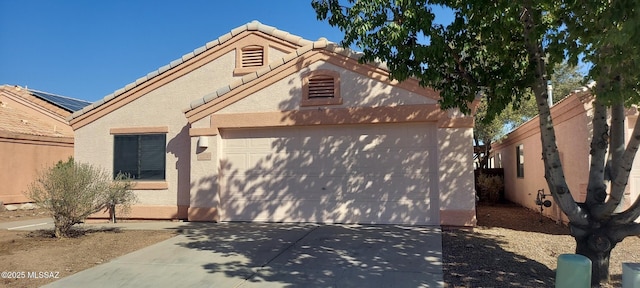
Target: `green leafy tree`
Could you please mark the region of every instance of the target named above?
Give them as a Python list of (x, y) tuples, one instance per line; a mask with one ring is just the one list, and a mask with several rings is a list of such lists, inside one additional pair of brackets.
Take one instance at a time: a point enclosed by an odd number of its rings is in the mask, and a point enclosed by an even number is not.
[[(582, 74), (579, 70), (580, 66), (571, 65), (566, 61), (555, 65), (554, 73), (552, 74), (550, 79), (553, 89), (552, 97), (554, 103), (555, 103), (563, 99), (576, 89), (585, 85), (584, 79), (585, 75)], [(533, 111), (537, 110), (534, 107)]]
[[(608, 268), (611, 249), (627, 236), (640, 234), (640, 224), (632, 222), (640, 216), (640, 200), (636, 200), (626, 211), (615, 212), (621, 201), (634, 157), (640, 143), (639, 120), (628, 143), (624, 144), (624, 105), (640, 102), (637, 87), (640, 77), (636, 64), (639, 57), (640, 10), (637, 1), (576, 1), (560, 0), (520, 1), (386, 0), (312, 0), (318, 17), (341, 29), (345, 35), (341, 45), (357, 47), (363, 51), (362, 62), (385, 61), (390, 70), (390, 77), (401, 81), (413, 76), (424, 86), (430, 86), (440, 91), (440, 104), (443, 109), (457, 108), (464, 112), (470, 112), (469, 105), (479, 93), (486, 98), (486, 118), (489, 122), (510, 105), (518, 110), (526, 100), (527, 90), (532, 92), (540, 122), (542, 148), (546, 181), (556, 202), (569, 218), (572, 235), (576, 240), (576, 253), (589, 257), (593, 262), (592, 285), (597, 287), (609, 277)], [(599, 83), (590, 92), (595, 96), (590, 174), (586, 203), (577, 203), (569, 191), (556, 142), (556, 137), (547, 96), (547, 85), (555, 66), (565, 61), (575, 67), (581, 54), (592, 64), (588, 76)], [(446, 7), (454, 14), (451, 23), (438, 23), (433, 8), (437, 6)]]
[[(524, 100), (517, 109), (511, 103), (497, 115), (492, 118), (487, 118), (487, 99), (483, 98), (479, 106), (476, 111), (474, 131), (475, 157), (478, 161), (478, 169), (484, 169), (488, 168), (488, 161), (491, 154), (491, 144), (496, 141), (515, 128), (537, 115), (537, 110), (535, 98), (531, 90), (527, 90), (522, 96)], [(584, 76), (578, 70), (578, 66), (571, 66), (566, 61), (556, 65), (551, 77), (551, 81), (553, 89), (553, 102), (556, 103), (564, 98), (577, 88), (583, 86)]]
[(529, 115), (532, 107), (525, 107), (532, 102), (527, 100), (519, 109), (514, 109), (511, 104), (499, 114), (489, 120), (487, 113), (487, 99), (483, 98), (476, 111), (475, 117), (474, 134), (474, 141), (477, 163), (478, 161), (478, 169), (482, 170), (488, 168), (488, 160), (491, 154), (491, 145), (500, 138), (508, 131), (519, 125), (532, 117)]
[(474, 132), (473, 136), (474, 140), (474, 157), (478, 166), (476, 168), (482, 171), (483, 170), (488, 168), (488, 161), (491, 154), (491, 145), (499, 136), (504, 126), (502, 119), (496, 118), (491, 121), (484, 121), (484, 117), (486, 116), (486, 100), (482, 99), (476, 111), (475, 120)]

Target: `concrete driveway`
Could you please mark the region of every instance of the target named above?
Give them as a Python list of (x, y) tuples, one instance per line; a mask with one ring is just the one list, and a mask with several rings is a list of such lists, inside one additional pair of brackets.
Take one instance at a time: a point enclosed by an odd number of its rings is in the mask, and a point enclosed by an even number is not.
[(182, 233), (175, 237), (51, 283), (44, 287), (443, 287), (442, 273), (441, 232), (439, 227), (427, 227), (392, 225), (338, 225), (251, 223), (186, 223), (180, 227)]

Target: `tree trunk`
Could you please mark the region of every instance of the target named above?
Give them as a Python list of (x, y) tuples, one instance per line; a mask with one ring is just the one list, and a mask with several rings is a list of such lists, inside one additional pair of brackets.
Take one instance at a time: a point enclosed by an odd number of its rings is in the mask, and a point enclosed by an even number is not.
[(543, 46), (535, 32), (535, 28), (539, 25), (533, 20), (542, 18), (542, 11), (533, 9), (532, 1), (524, 1), (521, 19), (523, 23), (525, 43), (535, 78), (532, 88), (535, 96), (538, 108), (543, 159), (545, 170), (545, 179), (556, 203), (567, 216), (570, 222), (583, 227), (589, 227), (589, 222), (588, 215), (582, 207), (578, 206), (570, 192), (569, 188), (566, 182), (562, 164), (560, 160), (552, 118), (548, 101), (546, 85), (547, 85), (545, 55)]
[(54, 219), (54, 234), (56, 238), (65, 238), (69, 236), (71, 228), (73, 224), (70, 225), (67, 221), (55, 218)]
[(115, 205), (111, 204), (109, 206), (109, 212), (112, 223), (116, 223), (116, 212)]
[(605, 181), (605, 165), (607, 150), (609, 143), (608, 127), (607, 123), (608, 113), (606, 106), (597, 99), (594, 99), (593, 104), (592, 137), (590, 148), (590, 160), (589, 179), (587, 189), (587, 193), (585, 202), (587, 207), (592, 207), (596, 205), (601, 205), (606, 200), (607, 194), (607, 184)]
[(484, 151), (482, 152), (482, 156), (480, 159), (480, 168), (484, 170), (489, 169), (489, 163), (491, 148), (491, 141), (486, 141), (485, 139), (484, 146)]
[(54, 230), (54, 234), (56, 238), (62, 238), (64, 237), (64, 233), (60, 230), (62, 230), (60, 226), (56, 225), (53, 226), (55, 226)]
[[(546, 84), (547, 80), (543, 45), (534, 34), (538, 24), (534, 19), (541, 19), (542, 11), (533, 9), (532, 1), (524, 1), (521, 21), (523, 21), (525, 41), (535, 78), (532, 89), (536, 98), (539, 113), (540, 129), (543, 159), (545, 170), (545, 179), (556, 203), (567, 216), (570, 222), (572, 234), (576, 240), (576, 253), (588, 257), (592, 262), (592, 274), (591, 283), (592, 287), (599, 287), (600, 281), (608, 281), (608, 274), (610, 251), (616, 244), (607, 237), (605, 228), (595, 222), (588, 211), (589, 208), (578, 204), (571, 194), (565, 178), (562, 164), (560, 160), (550, 108), (547, 98)], [(601, 149), (607, 149), (606, 145)]]
[(600, 287), (600, 284), (605, 283), (609, 281), (609, 263), (611, 251), (617, 244), (616, 240), (611, 239), (605, 231), (610, 229), (605, 228), (593, 231), (589, 231), (580, 237), (575, 237), (576, 243), (576, 253), (584, 256), (588, 258), (592, 261), (592, 272), (591, 279), (592, 287)]

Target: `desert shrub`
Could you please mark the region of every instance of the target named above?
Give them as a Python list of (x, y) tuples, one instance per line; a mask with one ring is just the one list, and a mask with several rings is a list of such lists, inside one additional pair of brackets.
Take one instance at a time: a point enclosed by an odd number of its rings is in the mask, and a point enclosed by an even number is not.
[(115, 223), (117, 218), (116, 215), (116, 210), (121, 214), (128, 214), (133, 203), (137, 202), (137, 198), (135, 194), (131, 189), (132, 187), (132, 178), (125, 174), (118, 173), (113, 182), (108, 192), (107, 196), (107, 200), (106, 207), (109, 212), (110, 218), (113, 223)]
[(120, 182), (112, 180), (111, 175), (104, 170), (97, 168), (89, 164), (74, 162), (73, 157), (65, 162), (60, 161), (54, 166), (39, 172), (34, 182), (29, 185), (27, 196), (38, 205), (50, 212), (54, 220), (55, 236), (60, 238), (70, 236), (73, 225), (81, 223), (90, 215), (107, 207), (115, 187), (119, 187)]
[(489, 175), (481, 173), (480, 174), (477, 179), (478, 183), (477, 183), (480, 190), (478, 195), (481, 201), (487, 201), (485, 202), (495, 203), (499, 201), (500, 197), (500, 192), (504, 186), (503, 179), (498, 175)]

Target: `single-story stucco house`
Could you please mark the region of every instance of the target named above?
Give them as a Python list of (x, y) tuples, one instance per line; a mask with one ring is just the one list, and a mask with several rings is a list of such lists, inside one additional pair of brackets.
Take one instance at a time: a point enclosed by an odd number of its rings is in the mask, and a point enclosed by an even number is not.
[(390, 80), (386, 65), (358, 64), (359, 55), (323, 39), (310, 41), (255, 21), (238, 28), (131, 83), (71, 116), (69, 120), (75, 132), (75, 158), (116, 172), (125, 172), (135, 177), (135, 188), (139, 200), (128, 217), (152, 219), (186, 219), (190, 221), (254, 221), (348, 223), (389, 223), (470, 226), (475, 224), (472, 136), (473, 119), (455, 111), (441, 111), (437, 103), (439, 93), (422, 87), (414, 79), (400, 82)]
[[(545, 194), (550, 194), (544, 175), (544, 166), (542, 158), (539, 118), (536, 116), (509, 133), (504, 139), (492, 145), (492, 161), (495, 167), (504, 169), (505, 198), (530, 209), (540, 210), (540, 206), (536, 205), (537, 191), (543, 189)], [(584, 87), (575, 91), (551, 107), (551, 112), (557, 139), (557, 146), (560, 152), (560, 156), (568, 186), (575, 200), (579, 202), (585, 201), (590, 169), (590, 146), (592, 134), (593, 104), (594, 97), (589, 93), (588, 88)], [(628, 207), (638, 196), (640, 192), (640, 157), (636, 157), (624, 197), (624, 205)], [(568, 221), (565, 215), (554, 202), (552, 196), (547, 195), (544, 200), (549, 200), (553, 203), (551, 207), (543, 210), (544, 215), (558, 221)], [(638, 118), (638, 112), (636, 108), (627, 110), (625, 125), (627, 129), (625, 136), (629, 137)]]
[(47, 168), (62, 160), (66, 160), (73, 155), (73, 130), (65, 119), (74, 112), (91, 103), (86, 101), (35, 90), (13, 85), (0, 85), (0, 158), (2, 162), (0, 170), (0, 202), (7, 204), (30, 202), (25, 193), (30, 183), (34, 181), (39, 170)]

